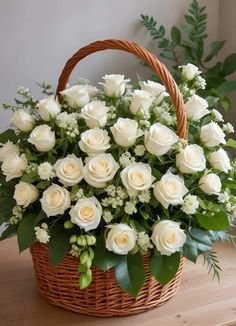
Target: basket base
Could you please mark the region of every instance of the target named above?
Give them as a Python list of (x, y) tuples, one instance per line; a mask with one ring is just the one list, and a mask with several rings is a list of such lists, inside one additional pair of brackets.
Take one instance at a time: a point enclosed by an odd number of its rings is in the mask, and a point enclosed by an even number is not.
[(48, 247), (42, 244), (36, 243), (30, 249), (32, 255), (37, 289), (40, 295), (47, 301), (57, 306), (77, 313), (101, 317), (122, 316), (137, 314), (142, 313), (157, 307), (163, 304), (167, 301), (178, 291), (181, 279), (184, 260), (182, 257), (179, 269), (174, 279), (170, 281), (167, 285), (163, 286), (156, 282), (149, 271), (149, 256), (144, 256), (144, 264), (146, 272), (146, 280), (142, 289), (136, 299), (132, 298), (129, 293), (124, 292), (119, 286), (115, 278), (113, 268), (104, 273), (95, 267), (92, 268), (93, 272), (93, 281), (87, 289), (79, 290), (79, 276), (77, 272), (78, 264), (78, 260), (68, 254), (63, 261), (55, 268), (51, 265), (48, 253)]

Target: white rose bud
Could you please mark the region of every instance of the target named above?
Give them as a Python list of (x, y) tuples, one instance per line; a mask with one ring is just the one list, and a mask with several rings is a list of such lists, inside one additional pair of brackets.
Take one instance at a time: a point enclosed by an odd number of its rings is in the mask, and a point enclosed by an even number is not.
[(15, 153), (14, 153), (5, 157), (2, 164), (2, 171), (5, 176), (6, 176), (6, 180), (7, 182), (11, 180), (12, 179), (17, 178), (22, 176), (26, 169), (28, 164), (27, 165), (27, 160), (24, 154), (23, 154), (20, 156), (19, 156)]
[(152, 173), (151, 168), (149, 164), (139, 163), (133, 163), (128, 166), (122, 170), (120, 174), (121, 180), (129, 195), (133, 196), (137, 195), (137, 192), (140, 191), (146, 190), (151, 188), (152, 184), (155, 179), (152, 175)]
[(119, 166), (116, 162), (111, 154), (97, 154), (97, 155), (90, 157), (88, 157), (86, 161), (86, 165), (84, 166), (83, 173), (84, 178), (87, 183), (96, 188), (103, 188), (105, 187), (107, 182), (112, 180), (114, 177), (116, 173), (119, 168)]
[(131, 114), (132, 112), (135, 116), (139, 111), (149, 112), (149, 109), (153, 101), (153, 99), (152, 94), (146, 91), (142, 90), (135, 90), (134, 93), (133, 97), (131, 100), (130, 108)]
[(127, 118), (119, 118), (116, 122), (110, 129), (112, 133), (115, 143), (123, 147), (127, 147), (131, 146), (135, 144), (137, 138), (142, 135), (142, 131), (138, 129), (138, 125), (137, 121)]
[(172, 130), (165, 126), (159, 123), (156, 123), (150, 127), (150, 130), (145, 133), (145, 137), (144, 142), (146, 148), (148, 152), (152, 154), (157, 156), (161, 156), (167, 153), (178, 140), (178, 137)]
[(55, 100), (53, 96), (51, 96), (44, 99), (40, 100), (38, 104), (37, 105), (39, 113), (41, 117), (44, 121), (49, 121), (57, 116), (60, 112), (60, 107), (59, 103)]
[(226, 152), (226, 151), (221, 148), (220, 149), (214, 152), (209, 155), (209, 161), (211, 165), (214, 169), (217, 169), (226, 173), (228, 173), (228, 171), (232, 169), (230, 162), (230, 160)]
[(110, 138), (107, 131), (97, 128), (93, 128), (82, 133), (81, 135), (81, 139), (78, 144), (81, 150), (89, 155), (103, 153), (108, 149), (109, 149), (111, 145), (109, 144)]
[(179, 205), (184, 203), (183, 198), (188, 191), (189, 190), (185, 187), (184, 182), (178, 175), (174, 175), (170, 172), (169, 171), (164, 175), (163, 175), (161, 179), (153, 185), (155, 198), (161, 203), (163, 207), (167, 209), (170, 205)]
[(157, 105), (162, 101), (165, 96), (168, 96), (168, 93), (164, 90), (166, 90), (164, 86), (162, 84), (152, 81), (148, 80), (147, 82), (140, 82), (141, 89), (146, 91), (150, 93), (155, 97), (156, 97), (155, 102), (156, 106)]
[(187, 116), (188, 120), (195, 121), (197, 121), (206, 115), (210, 113), (211, 112), (207, 109), (208, 107), (208, 103), (206, 100), (195, 94), (193, 94), (185, 104), (185, 109)]
[(70, 88), (63, 90), (61, 93), (66, 99), (69, 105), (73, 108), (83, 107), (85, 105), (89, 103), (90, 99), (88, 85), (75, 85)]
[(44, 124), (45, 125), (40, 125), (34, 128), (32, 131), (28, 140), (28, 142), (34, 145), (39, 152), (46, 152), (52, 149), (55, 145), (55, 141), (56, 141), (55, 137), (55, 133), (51, 131), (51, 129), (48, 125)]
[(186, 236), (184, 232), (180, 227), (179, 223), (173, 221), (167, 220), (163, 220), (161, 221), (155, 225), (151, 239), (154, 244), (159, 252), (163, 255), (169, 256), (176, 252), (180, 251), (180, 250), (183, 246), (186, 240)]
[(200, 178), (199, 183), (199, 188), (204, 192), (210, 195), (212, 194), (216, 194), (220, 193), (222, 185), (219, 176), (213, 173), (208, 173), (210, 174), (205, 174), (204, 176)]
[(7, 141), (0, 149), (0, 162), (4, 162), (2, 161), (6, 158), (5, 157), (11, 154), (17, 153), (15, 154), (20, 155), (20, 151), (19, 146), (10, 141)]
[(120, 97), (124, 94), (126, 86), (126, 83), (130, 81), (130, 79), (123, 79), (126, 77), (123, 75), (116, 74), (112, 74), (110, 75), (106, 75), (102, 78), (104, 79), (104, 83), (100, 83), (102, 86), (103, 84), (105, 94), (110, 97), (116, 97), (116, 98)]
[(72, 186), (78, 184), (83, 178), (83, 164), (81, 158), (77, 158), (74, 154), (70, 154), (72, 155), (67, 155), (65, 158), (57, 160), (57, 161), (54, 165), (54, 169), (59, 180), (64, 186)]
[(64, 188), (56, 184), (52, 184), (49, 188), (44, 191), (43, 194), (42, 198), (40, 200), (43, 211), (45, 212), (48, 217), (57, 215), (62, 214), (70, 207), (71, 202), (70, 197), (70, 193)]
[(20, 130), (24, 132), (28, 132), (32, 130), (34, 126), (35, 122), (35, 120), (27, 111), (23, 109), (18, 109), (20, 110), (15, 111), (12, 118), (10, 120), (12, 124)]
[(39, 193), (37, 189), (34, 185), (21, 181), (15, 186), (14, 196), (13, 197), (16, 201), (17, 205), (25, 207), (29, 206), (32, 203), (36, 201), (39, 195)]
[(127, 255), (129, 251), (130, 251), (135, 247), (137, 238), (137, 234), (132, 228), (125, 224), (120, 223), (122, 224), (111, 225), (110, 230), (107, 235), (106, 242), (106, 247), (108, 250), (120, 255)]
[(81, 115), (85, 120), (86, 125), (90, 128), (96, 128), (103, 127), (106, 125), (107, 119), (108, 108), (105, 103), (101, 101), (95, 100), (84, 106), (81, 110)]
[(217, 123), (213, 122), (211, 122), (201, 127), (200, 134), (200, 138), (202, 142), (207, 147), (214, 147), (219, 145), (220, 144), (226, 144), (225, 138), (225, 134), (224, 133)]
[(75, 205), (71, 209), (69, 213), (71, 217), (71, 222), (79, 226), (80, 228), (85, 230), (86, 232), (97, 228), (101, 220), (102, 210), (101, 204), (99, 202), (95, 197), (90, 197), (92, 198), (80, 199), (79, 199)]
[(214, 118), (217, 122), (223, 122), (224, 120), (222, 115), (218, 110), (214, 109), (212, 110), (212, 114)]
[(187, 146), (179, 152), (176, 156), (176, 164), (179, 170), (183, 173), (189, 173), (191, 174), (196, 172), (203, 171), (206, 167), (206, 161), (202, 147), (199, 146), (195, 144)]
[(182, 77), (187, 81), (191, 81), (195, 77), (201, 73), (201, 71), (199, 71), (198, 67), (197, 67), (194, 65), (190, 63), (187, 64), (183, 66), (181, 66), (182, 70)]

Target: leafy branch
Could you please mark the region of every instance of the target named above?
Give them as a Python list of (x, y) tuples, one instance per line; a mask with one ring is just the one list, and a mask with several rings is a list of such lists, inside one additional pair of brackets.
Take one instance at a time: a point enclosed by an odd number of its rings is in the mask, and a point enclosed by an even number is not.
[(207, 267), (208, 269), (208, 274), (212, 274), (212, 278), (215, 279), (216, 277), (219, 283), (220, 280), (220, 273), (222, 270), (220, 266), (219, 265), (219, 261), (215, 252), (211, 251), (207, 251), (202, 253), (203, 257), (203, 265)]

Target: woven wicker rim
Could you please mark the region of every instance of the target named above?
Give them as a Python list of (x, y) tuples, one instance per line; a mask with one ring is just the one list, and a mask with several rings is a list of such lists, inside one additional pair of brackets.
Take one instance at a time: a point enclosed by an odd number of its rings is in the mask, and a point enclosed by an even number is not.
[(84, 47), (83, 47), (78, 51), (68, 60), (63, 69), (59, 78), (56, 93), (61, 103), (63, 99), (60, 94), (65, 88), (71, 73), (76, 65), (78, 63), (84, 58), (93, 53), (109, 49), (116, 50), (122, 50), (134, 54), (148, 64), (153, 71), (157, 74), (165, 86), (172, 99), (174, 105), (176, 110), (177, 122), (177, 133), (180, 138), (187, 139), (187, 120), (185, 111), (183, 98), (177, 85), (173, 78), (164, 64), (155, 56), (147, 50), (139, 45), (135, 43), (128, 41), (124, 40), (108, 39), (109, 40), (97, 41)]

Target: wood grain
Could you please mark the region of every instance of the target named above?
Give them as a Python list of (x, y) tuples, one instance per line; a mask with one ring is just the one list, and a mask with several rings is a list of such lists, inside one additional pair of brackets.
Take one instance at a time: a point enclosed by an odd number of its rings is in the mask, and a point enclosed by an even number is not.
[(158, 308), (146, 313), (129, 317), (115, 317), (105, 319), (76, 314), (56, 307), (44, 301), (37, 293), (35, 289), (33, 275), (31, 259), (28, 250), (19, 256), (16, 241), (13, 237), (0, 243), (0, 326), (61, 326), (87, 325), (106, 326), (122, 326), (130, 325), (141, 326), (180, 326), (236, 326), (236, 250), (231, 244), (217, 244), (216, 249), (218, 252), (224, 272), (220, 285), (216, 281), (211, 282), (207, 273), (200, 260), (196, 265), (189, 262), (185, 263), (183, 282), (180, 291), (174, 298), (164, 305)]

